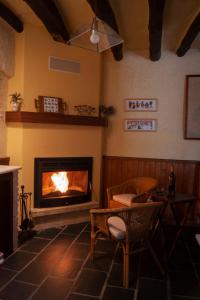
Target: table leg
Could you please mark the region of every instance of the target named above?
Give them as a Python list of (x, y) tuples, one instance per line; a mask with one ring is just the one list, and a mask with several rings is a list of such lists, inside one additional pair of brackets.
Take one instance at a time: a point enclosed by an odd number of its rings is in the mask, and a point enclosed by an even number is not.
[[(177, 240), (178, 240), (187, 221), (193, 204), (193, 202), (189, 202), (186, 209), (184, 213), (184, 215), (181, 221), (179, 221), (179, 219), (176, 213), (176, 211), (173, 203), (170, 203), (171, 210), (173, 214), (177, 229), (178, 229), (174, 240), (168, 256), (169, 259), (173, 253), (176, 246)], [(183, 237), (183, 242), (185, 247), (186, 245)]]

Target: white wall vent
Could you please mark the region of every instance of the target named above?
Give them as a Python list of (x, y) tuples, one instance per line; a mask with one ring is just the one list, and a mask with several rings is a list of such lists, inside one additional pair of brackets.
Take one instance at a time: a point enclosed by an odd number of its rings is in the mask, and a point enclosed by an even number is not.
[(54, 71), (67, 72), (73, 73), (80, 74), (80, 63), (75, 61), (72, 61), (64, 59), (51, 56), (49, 58), (49, 70)]

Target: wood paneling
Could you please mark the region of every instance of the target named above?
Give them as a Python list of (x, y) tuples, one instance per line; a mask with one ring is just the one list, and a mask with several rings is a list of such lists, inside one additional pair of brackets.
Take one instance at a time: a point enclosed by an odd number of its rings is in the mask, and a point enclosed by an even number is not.
[[(148, 176), (153, 177), (159, 180), (160, 187), (167, 189), (168, 187), (168, 176), (170, 172), (170, 166), (173, 165), (176, 178), (176, 188), (177, 192), (187, 193), (194, 194), (200, 197), (200, 161), (191, 161), (181, 160), (163, 159), (145, 158), (123, 157), (113, 157), (106, 156), (103, 157), (102, 174), (102, 198), (101, 196), (102, 203), (102, 207), (107, 207), (108, 203), (107, 202), (106, 188), (121, 183), (126, 180), (130, 179), (137, 176)], [(194, 207), (193, 215), (195, 219), (200, 218), (200, 206), (198, 202), (195, 208)]]

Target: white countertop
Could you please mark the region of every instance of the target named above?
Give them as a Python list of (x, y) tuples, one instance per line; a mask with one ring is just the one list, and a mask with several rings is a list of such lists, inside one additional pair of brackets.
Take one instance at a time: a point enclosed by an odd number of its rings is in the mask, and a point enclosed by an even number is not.
[(0, 174), (3, 174), (16, 171), (17, 170), (21, 169), (21, 167), (19, 166), (3, 165), (0, 165)]

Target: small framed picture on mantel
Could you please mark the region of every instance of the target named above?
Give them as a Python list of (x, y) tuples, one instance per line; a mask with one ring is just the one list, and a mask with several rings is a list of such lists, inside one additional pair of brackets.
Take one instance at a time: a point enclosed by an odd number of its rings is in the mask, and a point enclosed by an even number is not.
[(62, 98), (57, 97), (45, 96), (38, 96), (38, 99), (35, 99), (35, 106), (38, 112), (44, 112), (59, 113), (63, 113), (66, 109), (66, 104), (67, 103), (63, 102)]
[(151, 98), (127, 98), (129, 99), (125, 99), (125, 111), (131, 111), (129, 112), (138, 111), (157, 111), (158, 101), (157, 99)]

